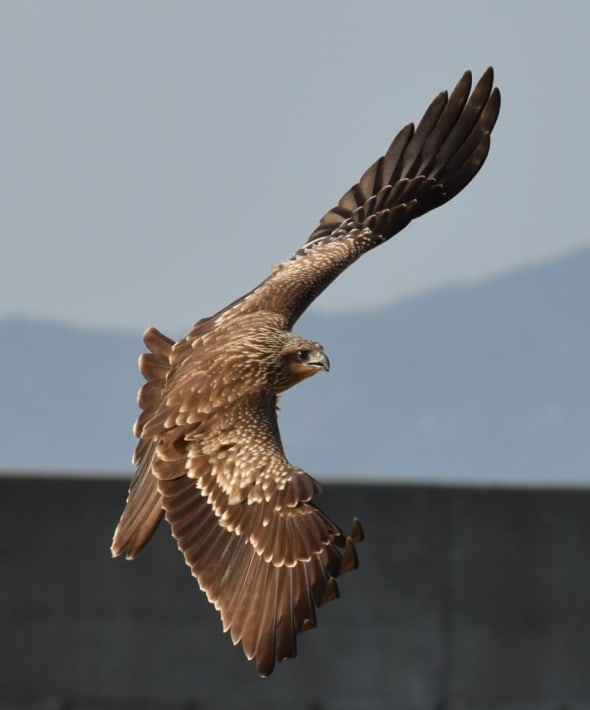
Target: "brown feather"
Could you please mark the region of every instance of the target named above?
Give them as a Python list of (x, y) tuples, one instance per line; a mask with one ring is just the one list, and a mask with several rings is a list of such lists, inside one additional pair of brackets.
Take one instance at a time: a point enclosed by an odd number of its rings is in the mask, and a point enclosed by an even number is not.
[[(150, 539), (162, 518), (163, 512), (157, 481), (152, 474), (152, 466), (155, 456), (155, 444), (148, 439), (140, 439), (133, 457), (133, 462), (139, 465), (131, 484), (125, 508), (114, 534), (111, 550), (114, 557), (126, 552), (127, 559), (133, 559)], [(138, 399), (143, 410), (134, 429), (136, 435), (141, 436), (141, 421), (148, 421), (160, 403), (162, 390), (170, 365), (170, 358), (173, 341), (162, 334), (156, 328), (148, 328), (144, 334), (144, 342), (150, 352), (140, 357), (140, 369), (147, 381), (140, 391)]]
[(360, 523), (355, 519), (349, 537), (312, 502), (321, 489), (313, 478), (287, 461), (281, 442), (276, 413), (278, 394), (330, 365), (320, 345), (289, 332), (308, 305), (346, 268), (367, 251), (391, 238), (413, 219), (453, 198), (473, 179), (485, 161), (500, 106), (500, 94), (493, 86), (493, 72), (489, 68), (471, 92), (471, 73), (466, 71), (451, 94), (441, 93), (431, 103), (417, 127), (409, 123), (395, 137), (385, 154), (373, 163), (328, 213), (289, 261), (274, 267), (271, 276), (254, 289), (211, 317), (199, 320), (185, 337), (175, 343), (152, 327), (143, 334), (148, 351), (140, 357), (139, 367), (146, 380), (137, 397), (141, 411), (133, 430), (139, 439), (133, 459), (139, 465), (130, 487), (127, 503), (113, 539), (112, 554), (134, 557), (147, 541), (164, 514), (186, 562), (204, 592), (220, 614), (224, 631), (229, 631), (234, 644), (241, 643), (246, 657), (255, 659), (259, 674), (271, 674), (276, 662), (297, 655), (297, 635), (317, 625), (317, 608), (339, 596), (337, 578), (359, 566), (355, 544), (364, 538)]

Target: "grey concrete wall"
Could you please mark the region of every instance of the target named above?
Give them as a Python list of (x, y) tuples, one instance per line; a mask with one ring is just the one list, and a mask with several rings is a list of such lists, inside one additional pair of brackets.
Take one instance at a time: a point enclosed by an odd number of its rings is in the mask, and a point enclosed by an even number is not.
[(344, 528), (358, 514), (368, 537), (360, 546), (361, 568), (341, 580), (342, 598), (319, 611), (319, 628), (300, 637), (298, 659), (280, 664), (270, 678), (262, 679), (222, 632), (217, 614), (200, 593), (164, 525), (136, 561), (111, 560), (107, 549), (126, 494), (126, 484), (117, 481), (0, 478), (0, 625), (0, 709), (48, 710), (250, 708), (445, 710), (579, 710), (590, 706), (590, 491), (516, 490), (480, 490), (382, 486), (329, 486), (319, 502)]

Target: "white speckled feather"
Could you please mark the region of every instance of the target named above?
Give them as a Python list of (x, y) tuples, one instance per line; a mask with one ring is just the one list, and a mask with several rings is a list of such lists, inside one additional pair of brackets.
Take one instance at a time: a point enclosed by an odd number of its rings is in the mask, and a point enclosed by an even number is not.
[(132, 558), (144, 547), (164, 513), (188, 565), (202, 588), (221, 615), (223, 628), (255, 663), (261, 676), (271, 674), (276, 661), (296, 655), (296, 635), (316, 625), (316, 608), (338, 596), (337, 578), (359, 564), (354, 543), (363, 538), (358, 520), (348, 536), (312, 503), (321, 488), (310, 476), (287, 461), (281, 443), (276, 414), (277, 396), (283, 391), (330, 365), (321, 345), (289, 332), (309, 304), (346, 268), (364, 253), (388, 240), (415, 218), (453, 198), (473, 179), (485, 161), (500, 105), (500, 94), (493, 86), (493, 72), (489, 68), (471, 92), (471, 74), (466, 71), (450, 96), (443, 92), (433, 100), (416, 129), (410, 123), (397, 134), (386, 153), (371, 165), (359, 180), (323, 218), (305, 243), (285, 262), (274, 267), (270, 276), (250, 292), (212, 316), (198, 321), (184, 338), (175, 343), (152, 327), (143, 336), (149, 352), (140, 357), (140, 369), (146, 380), (137, 398), (141, 411), (134, 430), (139, 440), (134, 458), (138, 468), (130, 488), (126, 506), (113, 539), (112, 552)]

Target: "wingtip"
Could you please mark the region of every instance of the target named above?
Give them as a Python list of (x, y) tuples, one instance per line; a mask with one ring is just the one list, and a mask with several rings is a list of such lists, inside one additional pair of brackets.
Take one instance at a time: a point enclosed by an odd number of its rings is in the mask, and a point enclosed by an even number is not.
[(317, 627), (317, 623), (314, 619), (306, 618), (303, 623), (301, 628), (301, 632), (303, 632), (311, 630)]
[(355, 543), (360, 542), (364, 540), (364, 531), (361, 524), (359, 519), (355, 517), (353, 521), (351, 533), (349, 537)]
[(350, 538), (347, 538), (346, 544), (344, 549), (339, 573), (342, 575), (350, 571), (357, 569), (359, 564), (358, 557), (354, 544)]
[(336, 581), (332, 576), (327, 583), (325, 590), (320, 602), (319, 606), (323, 606), (331, 601), (339, 598), (340, 594), (338, 586)]
[(483, 73), (481, 78), (489, 78), (491, 82), (493, 82), (494, 76), (494, 67), (490, 64)]

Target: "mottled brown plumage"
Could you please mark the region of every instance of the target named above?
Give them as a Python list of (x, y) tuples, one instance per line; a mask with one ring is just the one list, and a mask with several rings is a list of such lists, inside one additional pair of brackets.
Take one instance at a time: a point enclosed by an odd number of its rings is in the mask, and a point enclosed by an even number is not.
[(277, 660), (296, 656), (296, 634), (316, 625), (316, 608), (338, 596), (337, 577), (358, 566), (355, 544), (363, 538), (358, 520), (348, 536), (311, 502), (321, 488), (314, 479), (285, 460), (276, 415), (278, 394), (330, 365), (320, 345), (290, 333), (295, 322), (313, 300), (351, 263), (404, 228), (411, 220), (447, 202), (470, 182), (486, 159), (501, 100), (489, 68), (471, 93), (471, 74), (466, 72), (450, 96), (442, 92), (430, 105), (418, 126), (408, 125), (396, 136), (386, 154), (374, 163), (362, 177), (322, 219), (305, 244), (286, 262), (274, 267), (271, 275), (256, 288), (213, 316), (196, 322), (186, 337), (175, 343), (152, 327), (143, 336), (149, 352), (140, 357), (140, 369), (146, 380), (137, 399), (142, 410), (134, 429), (139, 440), (133, 460), (138, 466), (112, 545), (113, 556), (125, 552), (128, 559), (133, 559), (147, 542), (164, 514), (198, 584), (221, 614), (224, 631), (229, 630), (234, 643), (241, 642), (247, 658), (255, 658), (260, 675), (271, 673)]

